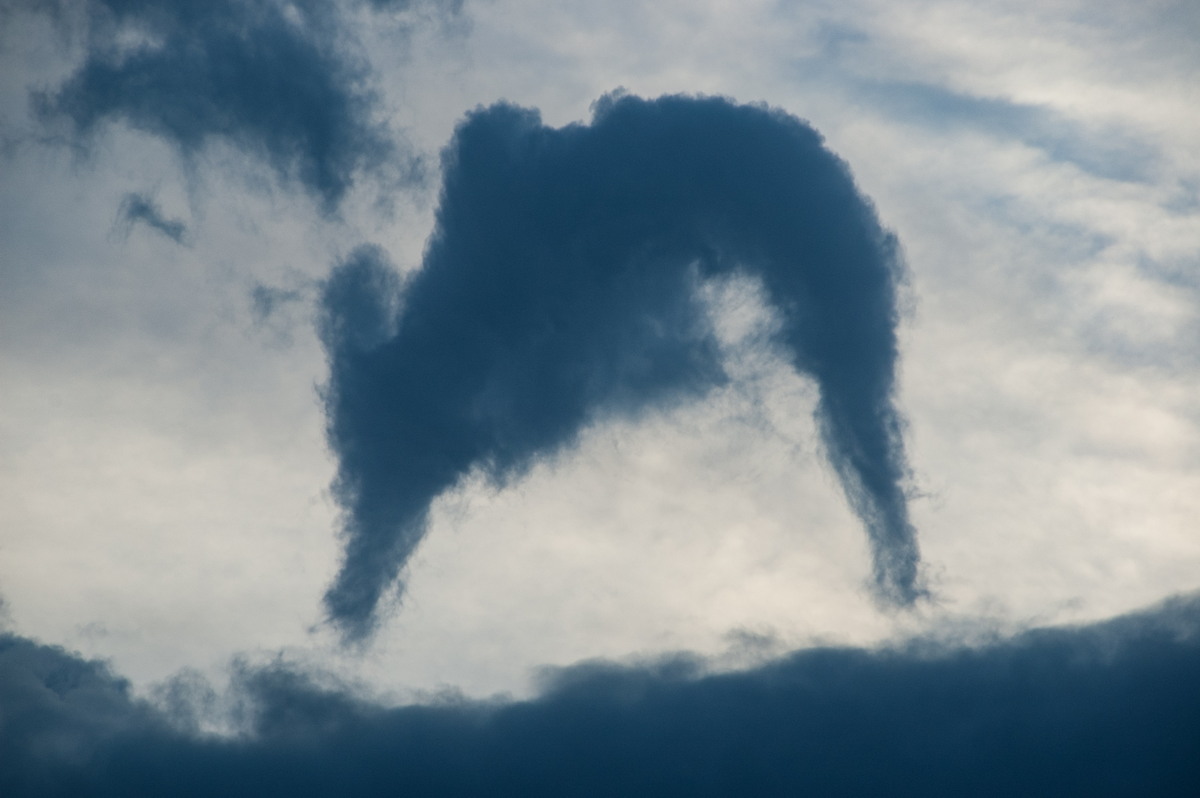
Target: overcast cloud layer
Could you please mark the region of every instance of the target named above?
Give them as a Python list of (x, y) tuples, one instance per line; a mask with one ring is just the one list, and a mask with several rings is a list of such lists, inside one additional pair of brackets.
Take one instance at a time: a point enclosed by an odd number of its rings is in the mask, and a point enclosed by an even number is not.
[(281, 1), (0, 0), (0, 626), (0, 793), (161, 793), (173, 773), (196, 773), (189, 789), (233, 792), (260, 776), (314, 791), (344, 778), (360, 789), (471, 790), (478, 778), (529, 792), (778, 791), (964, 793), (1196, 794), (1196, 576), (1200, 571), (1200, 315), (1200, 114), (1197, 4), (931, 0), (814, 2)]

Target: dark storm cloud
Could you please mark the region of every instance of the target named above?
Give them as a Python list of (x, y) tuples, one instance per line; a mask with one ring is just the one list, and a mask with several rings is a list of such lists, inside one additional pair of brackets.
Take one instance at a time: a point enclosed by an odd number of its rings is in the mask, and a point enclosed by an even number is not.
[(117, 223), (127, 233), (134, 224), (143, 224), (179, 244), (183, 244), (187, 229), (183, 221), (166, 217), (152, 197), (144, 194), (131, 192), (124, 196), (119, 208)]
[(634, 667), (597, 663), (559, 671), (538, 698), (521, 702), (447, 700), (392, 709), (280, 665), (239, 671), (232, 702), (240, 732), (227, 738), (186, 731), (190, 701), (212, 702), (207, 686), (184, 679), (175, 689), (170, 711), (132, 701), (126, 685), (100, 665), (17, 637), (0, 637), (0, 793), (10, 798), (101, 795), (250, 796), (518, 795), (523, 796), (1006, 796), (1193, 796), (1200, 793), (1200, 600), (1174, 600), (1158, 610), (1080, 629), (1040, 630), (980, 649), (919, 645), (887, 650), (809, 649), (747, 672), (705, 675), (702, 661), (680, 658)]
[(340, 461), (335, 493), (345, 509), (345, 558), (325, 601), (332, 619), (351, 640), (371, 633), (377, 605), (423, 536), (431, 501), (475, 467), (500, 481), (521, 474), (536, 458), (570, 444), (588, 422), (702, 396), (727, 379), (708, 312), (695, 289), (704, 279), (739, 271), (759, 280), (782, 321), (777, 341), (796, 370), (814, 377), (821, 391), (817, 416), (826, 451), (871, 539), (876, 587), (883, 600), (905, 606), (921, 596), (918, 550), (904, 495), (907, 467), (893, 395), (896, 358), (896, 283), (902, 276), (896, 243), (855, 187), (846, 165), (823, 148), (819, 133), (783, 112), (711, 98), (667, 97), (652, 101), (626, 96), (600, 101), (592, 124), (549, 129), (535, 112), (501, 104), (469, 115), (444, 155), (444, 185), (434, 233), (421, 268), (402, 289), (379, 250), (362, 250), (333, 274), (324, 298), (323, 334), (332, 367), (327, 393), (330, 442)]
[(102, 663), (84, 661), (60, 649), (42, 646), (14, 635), (0, 634), (0, 794), (11, 796), (65, 794), (75, 786), (84, 787), (70, 771), (85, 765), (99, 743), (127, 730), (141, 730), (158, 722), (151, 711), (132, 703), (127, 682), (114, 676)]
[(67, 119), (75, 137), (83, 140), (107, 123), (119, 121), (170, 141), (186, 158), (218, 139), (266, 162), (282, 178), (299, 181), (332, 211), (362, 169), (383, 166), (396, 148), (374, 119), (374, 98), (367, 85), (368, 67), (352, 55), (335, 5), (319, 0), (177, 0), (167, 3), (144, 0), (91, 0), (89, 45), (83, 64), (58, 89), (34, 94), (35, 108), (43, 120)]

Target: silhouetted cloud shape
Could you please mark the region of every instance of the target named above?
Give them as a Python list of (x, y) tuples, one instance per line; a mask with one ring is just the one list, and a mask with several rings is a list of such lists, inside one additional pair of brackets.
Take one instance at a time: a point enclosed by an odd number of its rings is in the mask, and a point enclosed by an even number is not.
[(141, 193), (129, 192), (123, 198), (118, 211), (118, 222), (127, 232), (134, 224), (141, 223), (169, 238), (179, 244), (183, 244), (187, 230), (186, 226), (181, 220), (166, 218), (152, 197)]
[(15, 636), (0, 637), (0, 793), (8, 798), (107, 795), (250, 796), (518, 795), (523, 796), (922, 796), (1194, 796), (1200, 792), (1200, 602), (1194, 597), (1092, 627), (1035, 631), (983, 648), (913, 644), (888, 650), (809, 649), (749, 671), (705, 675), (703, 662), (685, 657), (631, 668), (597, 662), (560, 671), (538, 698), (520, 702), (451, 700), (392, 709), (279, 664), (260, 669), (241, 668), (232, 702), (241, 712), (240, 734), (222, 738), (187, 730), (186, 694), (198, 688), (185, 680), (179, 687), (184, 720), (131, 699), (127, 686), (101, 665)]
[(187, 157), (217, 138), (267, 162), (281, 178), (296, 179), (321, 199), (327, 211), (335, 207), (362, 168), (382, 165), (396, 149), (383, 128), (372, 120), (374, 98), (366, 85), (368, 69), (347, 51), (336, 5), (320, 0), (174, 0), (168, 3), (145, 0), (92, 0), (89, 6), (92, 23), (87, 56), (82, 66), (54, 92), (34, 94), (35, 105), (42, 119), (67, 118), (78, 136), (88, 136), (104, 123), (117, 120), (170, 141)]
[(329, 440), (340, 461), (335, 493), (345, 510), (345, 557), (325, 601), (331, 618), (349, 639), (362, 639), (374, 628), (377, 605), (424, 534), (430, 502), (475, 467), (501, 480), (519, 473), (536, 458), (570, 443), (589, 421), (701, 395), (727, 380), (711, 320), (695, 289), (703, 279), (739, 272), (758, 278), (782, 320), (778, 339), (795, 369), (814, 377), (821, 391), (817, 416), (827, 454), (871, 539), (877, 593), (888, 602), (907, 605), (922, 595), (914, 528), (909, 521), (903, 484), (908, 472), (894, 398), (896, 292), (902, 269), (894, 238), (882, 228), (844, 163), (825, 149), (818, 133), (785, 112), (714, 98), (608, 96), (596, 105), (593, 123), (550, 130), (533, 111), (502, 104), (470, 114), (444, 155), (445, 180), (436, 226), (421, 268), (402, 288), (379, 250), (361, 249), (332, 274), (325, 293), (323, 335), (332, 367), (327, 393)]

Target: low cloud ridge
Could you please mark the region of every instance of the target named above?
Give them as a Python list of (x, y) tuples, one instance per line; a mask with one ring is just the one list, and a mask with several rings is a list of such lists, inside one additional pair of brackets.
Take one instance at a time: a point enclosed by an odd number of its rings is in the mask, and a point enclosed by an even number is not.
[(1038, 630), (983, 648), (912, 645), (888, 650), (808, 649), (750, 671), (706, 675), (703, 661), (684, 658), (637, 666), (597, 663), (561, 670), (537, 699), (519, 702), (452, 700), (393, 708), (282, 663), (237, 671), (232, 699), (242, 723), (232, 736), (201, 735), (169, 713), (132, 699), (125, 684), (101, 665), (23, 638), (0, 635), (0, 793), (10, 798), (127, 795), (221, 796), (570, 795), (730, 796), (863, 795), (922, 796), (1193, 796), (1200, 792), (1200, 601), (1193, 595), (1145, 612), (1088, 627)]
[(597, 103), (593, 122), (552, 129), (533, 111), (502, 103), (470, 114), (443, 155), (444, 183), (436, 225), (421, 267), (401, 288), (381, 251), (361, 250), (333, 273), (322, 303), (330, 376), (326, 391), (329, 440), (340, 464), (334, 492), (344, 509), (345, 560), (325, 599), (329, 616), (349, 640), (364, 640), (377, 623), (377, 608), (425, 533), (431, 502), (474, 468), (502, 481), (524, 472), (536, 459), (571, 444), (585, 425), (611, 414), (632, 414), (702, 395), (728, 380), (708, 311), (695, 288), (704, 280), (740, 272), (759, 280), (782, 321), (777, 341), (796, 370), (814, 378), (821, 392), (816, 416), (827, 454), (871, 541), (876, 592), (887, 604), (909, 605), (922, 595), (918, 548), (903, 489), (909, 471), (902, 439), (903, 422), (894, 404), (898, 282), (904, 278), (897, 243), (856, 188), (847, 166), (825, 148), (817, 131), (782, 111), (715, 98), (607, 96)]

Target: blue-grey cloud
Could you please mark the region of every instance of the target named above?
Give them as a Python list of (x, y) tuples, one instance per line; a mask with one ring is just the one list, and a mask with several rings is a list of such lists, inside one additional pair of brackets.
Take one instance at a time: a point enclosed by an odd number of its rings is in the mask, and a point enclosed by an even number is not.
[(424, 534), (431, 501), (475, 467), (501, 481), (519, 474), (540, 456), (572, 443), (583, 426), (607, 415), (626, 414), (698, 396), (727, 380), (711, 321), (694, 288), (706, 278), (738, 272), (757, 278), (782, 321), (777, 341), (795, 369), (816, 379), (820, 392), (817, 419), (829, 459), (870, 537), (877, 593), (888, 602), (907, 605), (922, 595), (918, 550), (903, 491), (908, 471), (893, 394), (896, 361), (897, 283), (903, 276), (896, 241), (878, 222), (870, 204), (857, 192), (847, 166), (823, 147), (819, 133), (781, 111), (714, 98), (609, 96), (598, 102), (593, 122), (554, 129), (543, 126), (536, 112), (502, 104), (470, 114), (444, 155), (444, 184), (436, 225), (421, 268), (402, 287), (379, 250), (361, 249), (330, 277), (323, 301), (323, 334), (332, 369), (327, 391), (329, 440), (340, 461), (335, 493), (345, 510), (345, 561), (325, 600), (331, 619), (349, 639), (364, 638), (374, 626), (377, 606)]
[(263, 324), (278, 313), (285, 307), (301, 303), (310, 298), (308, 292), (301, 288), (295, 288), (269, 286), (261, 283), (254, 285), (250, 292), (251, 310), (254, 321), (258, 324)]
[(315, 298), (321, 289), (321, 282), (292, 274), (283, 285), (254, 284), (249, 291), (249, 308), (255, 333), (272, 345), (286, 347), (292, 344), (294, 330), (305, 329), (311, 331)]
[(187, 727), (214, 702), (211, 690), (189, 678), (160, 693), (160, 709), (132, 699), (126, 684), (102, 665), (16, 636), (0, 636), (0, 793), (10, 798), (109, 795), (242, 796), (518, 795), (523, 796), (860, 796), (1193, 796), (1200, 792), (1200, 601), (1194, 597), (1090, 627), (1034, 631), (981, 649), (927, 644), (880, 650), (805, 649), (750, 671), (707, 675), (701, 660), (681, 657), (635, 667), (596, 663), (559, 671), (537, 698), (522, 702), (449, 700), (393, 709), (279, 663), (260, 669), (241, 667), (230, 705), (239, 708), (240, 733), (230, 737), (203, 736)]
[(298, 181), (320, 199), (326, 211), (334, 209), (361, 170), (398, 162), (395, 143), (375, 118), (375, 97), (369, 87), (367, 64), (352, 54), (336, 4), (315, 0), (177, 0), (167, 3), (144, 0), (91, 0), (89, 45), (82, 65), (57, 89), (33, 94), (37, 114), (45, 121), (66, 119), (76, 139), (83, 140), (107, 123), (117, 121), (166, 139), (188, 158), (218, 139), (266, 162), (281, 178)]
[(425, 6), (432, 6), (444, 12), (452, 14), (458, 13), (463, 7), (465, 0), (365, 0), (368, 6), (377, 11), (400, 11)]
[(124, 195), (118, 210), (117, 224), (127, 232), (136, 224), (143, 224), (179, 244), (184, 244), (187, 228), (182, 220), (166, 217), (154, 199), (146, 194), (131, 192)]
[(1152, 173), (1159, 154), (1151, 145), (1114, 125), (1102, 126), (1078, 121), (1050, 108), (993, 97), (979, 97), (928, 84), (892, 82), (858, 84), (857, 90), (875, 107), (897, 116), (939, 128), (974, 127), (996, 136), (1019, 141), (1043, 151), (1050, 159), (1071, 164), (1084, 171), (1101, 178), (1133, 182), (1147, 180)]
[[(1018, 101), (998, 96), (981, 96), (930, 83), (857, 77), (859, 70), (853, 65), (867, 56), (874, 43), (866, 31), (849, 25), (823, 24), (814, 29), (814, 37), (819, 49), (816, 55), (795, 59), (796, 79), (825, 88), (835, 86), (873, 111), (938, 132), (970, 130), (1040, 150), (1048, 159), (1072, 165), (1099, 178), (1130, 182), (1152, 181), (1162, 158), (1157, 145), (1129, 126), (1075, 117), (1046, 105)], [(1186, 13), (1180, 8), (1171, 12), (1181, 18)], [(1144, 36), (1148, 42), (1156, 37)]]

